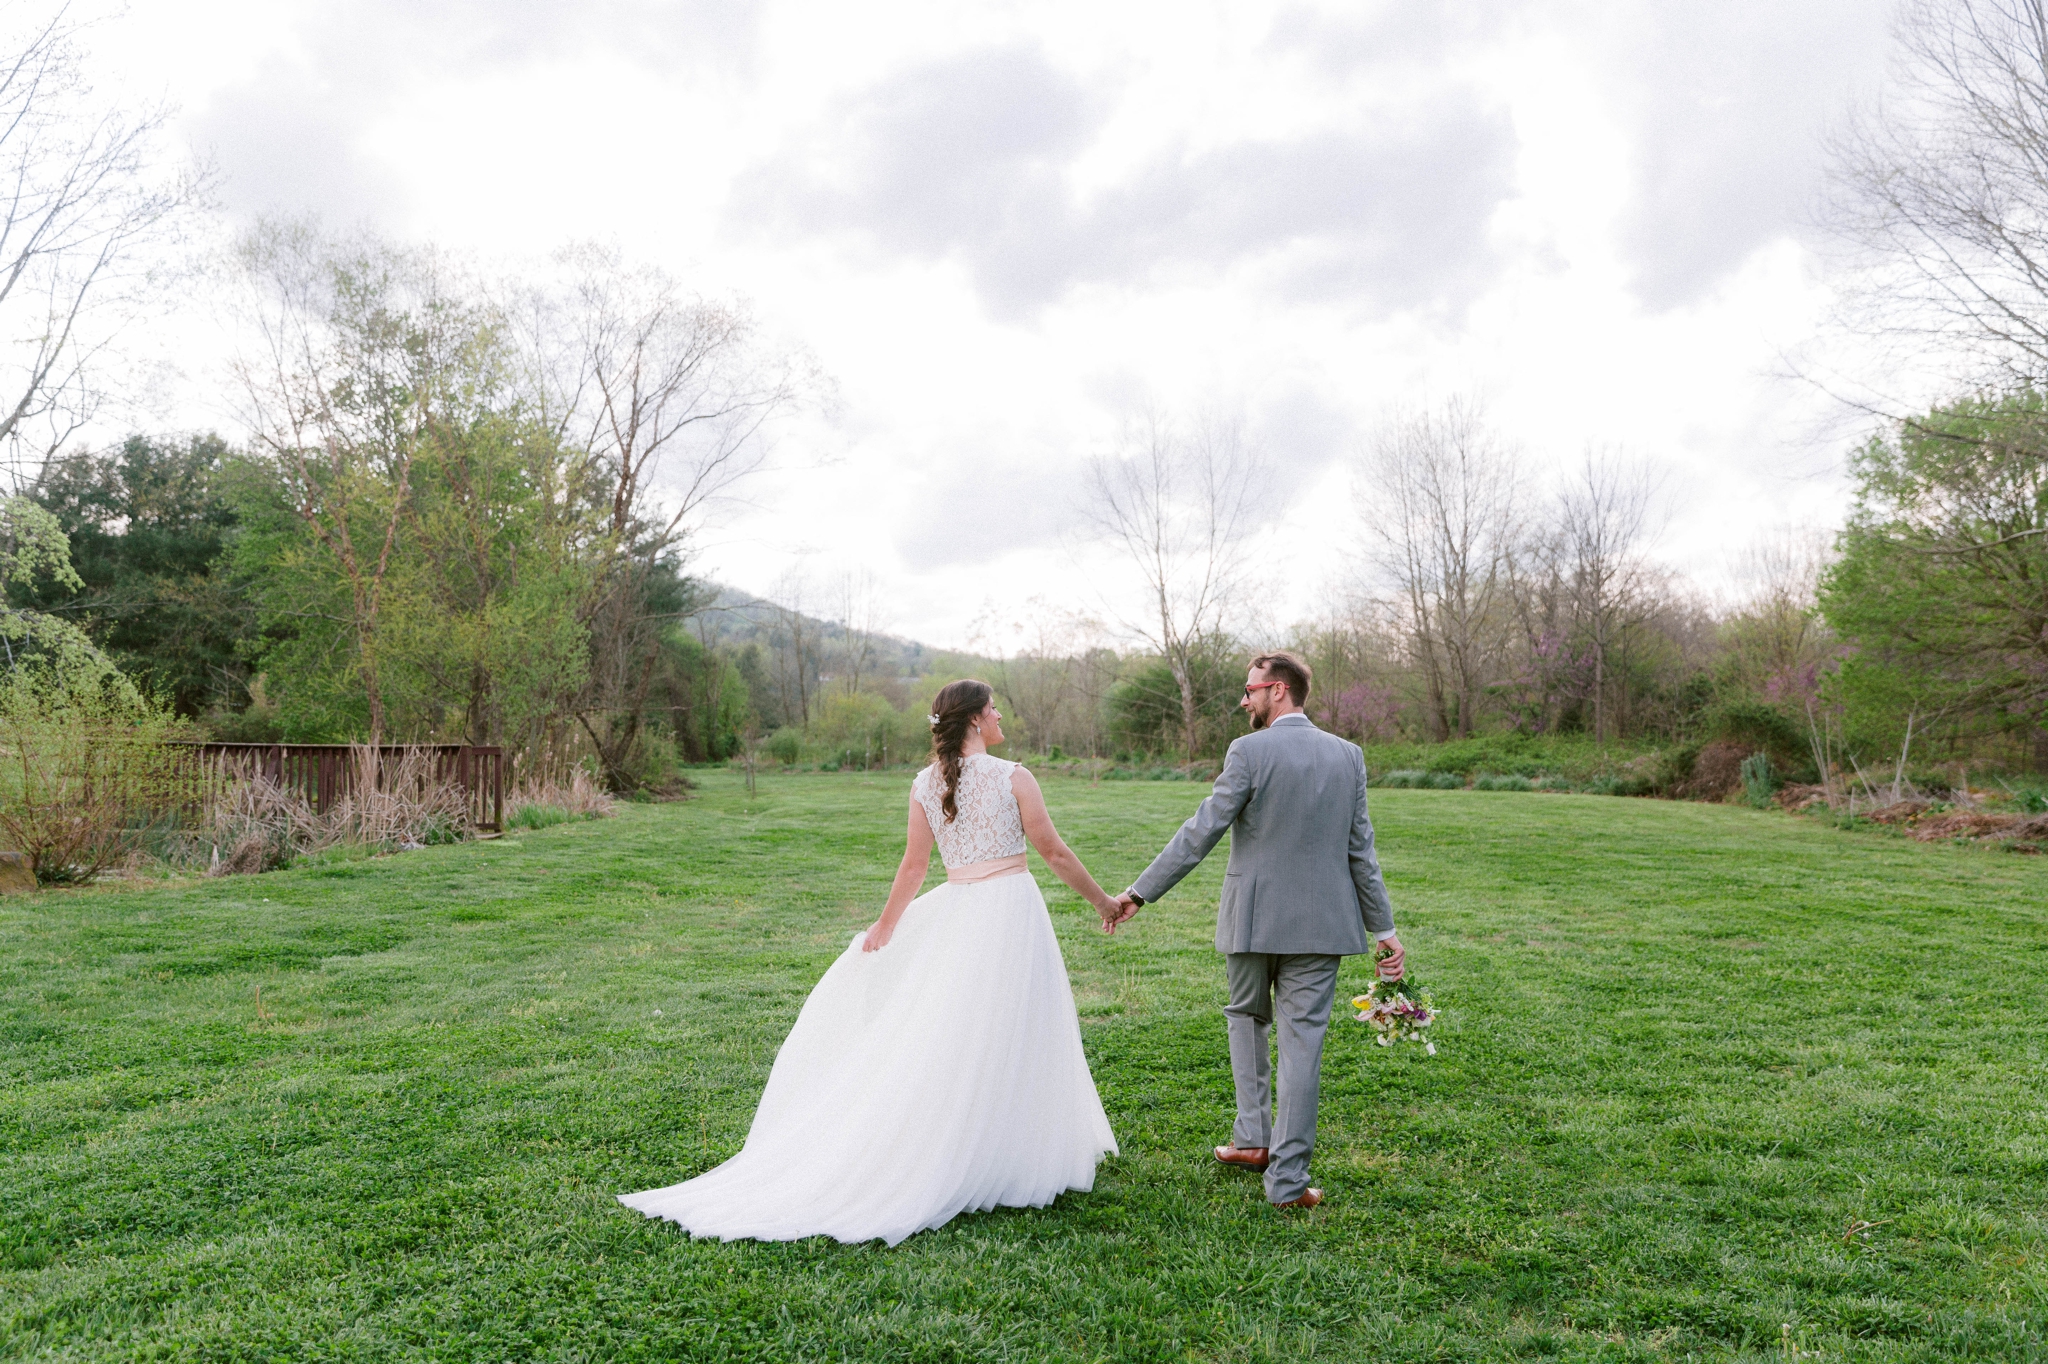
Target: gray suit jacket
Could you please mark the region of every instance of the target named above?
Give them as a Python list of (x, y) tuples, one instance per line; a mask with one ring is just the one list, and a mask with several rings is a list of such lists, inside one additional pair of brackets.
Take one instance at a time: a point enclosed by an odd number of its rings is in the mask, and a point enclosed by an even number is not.
[(1375, 854), (1362, 751), (1354, 744), (1318, 729), (1306, 716), (1295, 712), (1233, 742), (1212, 793), (1132, 886), (1147, 902), (1160, 898), (1201, 862), (1228, 829), (1233, 835), (1214, 942), (1221, 952), (1357, 954), (1370, 950), (1372, 936), (1393, 931), (1393, 914)]

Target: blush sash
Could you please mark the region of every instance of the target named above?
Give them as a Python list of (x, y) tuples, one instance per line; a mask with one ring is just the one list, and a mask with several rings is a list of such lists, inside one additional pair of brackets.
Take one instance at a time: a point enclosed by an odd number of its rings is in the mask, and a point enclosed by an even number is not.
[(1019, 854), (987, 860), (947, 870), (947, 882), (956, 884), (974, 883), (1005, 876), (1025, 873), (1028, 869), (1026, 854)]

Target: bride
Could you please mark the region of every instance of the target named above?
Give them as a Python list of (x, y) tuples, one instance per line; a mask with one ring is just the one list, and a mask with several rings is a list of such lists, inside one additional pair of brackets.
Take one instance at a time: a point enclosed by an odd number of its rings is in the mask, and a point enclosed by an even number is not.
[[(1090, 1190), (1099, 1158), (1118, 1151), (1084, 1056), (1071, 990), (1044, 900), (1025, 863), (1027, 838), (1061, 880), (1092, 903), (1111, 932), (1119, 909), (1059, 837), (1030, 772), (986, 752), (1004, 739), (989, 685), (965, 679), (940, 690), (931, 716), (934, 760), (912, 783), (906, 850), (881, 917), (836, 960), (810, 995), (772, 1068), (746, 1143), (730, 1161), (681, 1184), (620, 1196), (626, 1206), (676, 1222), (700, 1238), (785, 1240), (825, 1234), (847, 1243), (878, 1238), (891, 1245), (962, 1213), (1001, 1206), (1045, 1206), (1064, 1190)], [(947, 882), (918, 897), (935, 841), (947, 871)]]

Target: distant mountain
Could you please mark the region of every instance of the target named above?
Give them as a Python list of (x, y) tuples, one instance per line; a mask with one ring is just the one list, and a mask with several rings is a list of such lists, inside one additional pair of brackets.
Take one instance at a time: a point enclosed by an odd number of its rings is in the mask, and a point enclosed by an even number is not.
[[(711, 605), (688, 621), (690, 628), (711, 643), (739, 647), (758, 642), (765, 651), (787, 647), (791, 624), (783, 608), (749, 593), (714, 583), (717, 593)], [(941, 659), (964, 659), (972, 656), (896, 636), (877, 633), (870, 638), (879, 673), (912, 678), (925, 676), (940, 667)], [(829, 674), (833, 660), (844, 656), (848, 632), (840, 623), (805, 613), (796, 613), (810, 651)]]

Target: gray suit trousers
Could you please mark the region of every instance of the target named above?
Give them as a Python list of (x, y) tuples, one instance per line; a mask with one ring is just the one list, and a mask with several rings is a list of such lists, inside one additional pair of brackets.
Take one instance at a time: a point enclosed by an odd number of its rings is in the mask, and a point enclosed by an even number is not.
[[(1308, 954), (1230, 953), (1226, 955), (1229, 1001), (1225, 1009), (1237, 1107), (1232, 1143), (1241, 1148), (1267, 1148), (1270, 1158), (1264, 1181), (1268, 1200), (1276, 1203), (1292, 1201), (1309, 1188), (1309, 1167), (1317, 1118), (1320, 1060), (1341, 959), (1338, 955)], [(1276, 1012), (1280, 1019), (1278, 1119), (1274, 1117), (1268, 1044), (1269, 1028)]]

